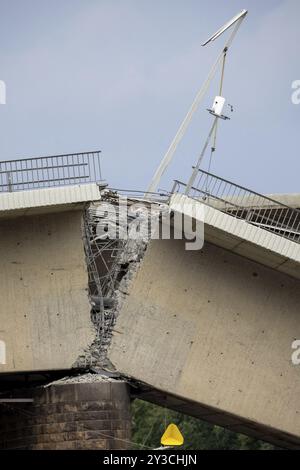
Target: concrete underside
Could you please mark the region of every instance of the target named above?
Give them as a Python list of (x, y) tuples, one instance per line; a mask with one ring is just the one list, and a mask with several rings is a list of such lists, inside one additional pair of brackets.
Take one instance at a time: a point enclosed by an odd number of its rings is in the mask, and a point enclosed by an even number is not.
[(300, 337), (299, 307), (300, 303), (299, 281), (290, 277), (211, 244), (206, 243), (202, 251), (186, 251), (182, 240), (157, 240), (150, 243), (143, 262), (137, 273), (126, 301), (118, 317), (108, 357), (119, 371), (145, 384), (144, 398), (205, 419), (238, 431), (267, 440), (283, 447), (300, 448), (300, 413), (299, 402), (300, 368), (291, 363), (292, 341)]
[(0, 340), (6, 343), (6, 364), (0, 364), (0, 373), (62, 369), (70, 369), (78, 357), (94, 338), (93, 326), (90, 320), (90, 307), (88, 295), (88, 278), (82, 238), (82, 210), (71, 211), (1, 220), (0, 231)]

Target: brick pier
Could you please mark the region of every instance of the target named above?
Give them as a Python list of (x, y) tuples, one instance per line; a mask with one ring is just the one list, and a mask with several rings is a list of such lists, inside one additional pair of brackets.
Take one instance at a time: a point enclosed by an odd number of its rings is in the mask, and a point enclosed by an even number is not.
[(57, 384), (44, 388), (38, 388), (26, 391), (26, 396), (34, 397), (34, 404), (0, 404), (0, 449), (30, 449), (34, 450), (45, 449), (109, 449), (125, 449), (129, 448), (131, 422), (130, 409), (130, 397), (128, 387), (125, 382), (115, 380), (102, 382)]

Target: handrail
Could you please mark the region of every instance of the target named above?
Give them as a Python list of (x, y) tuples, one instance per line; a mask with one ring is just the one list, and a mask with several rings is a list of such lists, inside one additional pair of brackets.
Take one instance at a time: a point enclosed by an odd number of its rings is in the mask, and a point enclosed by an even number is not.
[(80, 152), (69, 154), (65, 154), (26, 158), (16, 160), (0, 161), (0, 192), (9, 192), (57, 186), (71, 185), (92, 182), (100, 182), (102, 179), (100, 156), (101, 151), (97, 150), (98, 151)]
[[(260, 194), (237, 184), (233, 183), (226, 179), (207, 172), (203, 170), (199, 170), (199, 179), (197, 184), (190, 189), (189, 197), (197, 199), (202, 195), (202, 202), (207, 205), (226, 213), (233, 217), (245, 220), (246, 222), (277, 234), (294, 242), (300, 243), (300, 210), (297, 208), (293, 208), (272, 198)], [(186, 192), (187, 184), (179, 180), (174, 180), (173, 193), (179, 191)]]

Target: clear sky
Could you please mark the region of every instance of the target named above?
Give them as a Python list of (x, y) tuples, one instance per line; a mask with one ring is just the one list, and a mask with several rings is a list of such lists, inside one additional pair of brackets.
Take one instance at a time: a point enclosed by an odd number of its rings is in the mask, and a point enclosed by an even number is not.
[[(243, 8), (250, 10), (229, 53), (223, 95), (235, 107), (230, 121), (221, 122), (217, 151), (210, 171), (264, 193), (300, 192), (299, 181), (300, 105), (291, 104), (292, 82), (300, 78), (300, 0), (36, 0), (0, 0), (1, 25), (0, 30), (0, 79), (5, 81), (7, 88), (7, 105), (0, 105), (1, 136), (0, 141), (0, 160), (101, 149), (103, 153), (103, 173), (110, 185), (117, 188), (145, 189), (215, 58), (224, 43), (224, 36), (205, 48), (200, 44), (225, 22)], [(173, 163), (159, 187), (170, 190), (173, 178), (187, 180), (208, 132), (211, 120), (206, 110), (217, 93), (217, 82), (214, 82), (192, 125), (178, 149)], [(207, 168), (207, 158), (202, 167)]]

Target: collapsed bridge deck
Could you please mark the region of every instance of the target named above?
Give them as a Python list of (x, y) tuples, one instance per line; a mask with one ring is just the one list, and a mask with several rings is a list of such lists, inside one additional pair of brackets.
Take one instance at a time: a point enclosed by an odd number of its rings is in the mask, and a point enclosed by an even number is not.
[[(104, 213), (120, 211), (118, 193), (108, 190), (104, 181), (93, 181), (93, 171), (90, 181), (58, 187), (29, 188), (25, 191), (13, 191), (13, 180), (0, 197), (1, 279), (0, 340), (5, 346), (0, 367), (0, 374), (27, 373), (69, 370), (75, 368), (106, 367), (132, 379), (139, 385), (143, 397), (247, 433), (256, 435), (285, 447), (299, 447), (300, 427), (298, 405), (299, 373), (291, 361), (291, 343), (300, 336), (299, 323), (299, 240), (295, 233), (299, 229), (298, 206), (295, 196), (293, 206), (259, 205), (240, 199), (238, 195), (223, 194), (221, 198), (210, 189), (209, 195), (197, 194), (189, 198), (179, 192), (155, 201), (158, 215), (163, 209), (184, 214), (186, 203), (205, 206), (204, 247), (196, 252), (185, 251), (184, 240), (148, 240), (145, 233), (140, 241), (119, 239), (107, 240), (99, 235), (97, 227), (105, 225)], [(140, 224), (145, 218), (137, 206), (125, 223)], [(143, 201), (139, 198), (133, 197), (125, 202), (127, 207)], [(261, 226), (271, 221), (271, 230)], [(116, 231), (123, 227), (114, 221)]]

